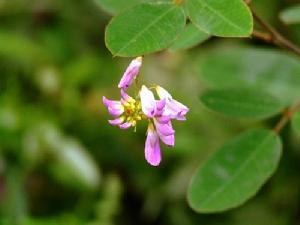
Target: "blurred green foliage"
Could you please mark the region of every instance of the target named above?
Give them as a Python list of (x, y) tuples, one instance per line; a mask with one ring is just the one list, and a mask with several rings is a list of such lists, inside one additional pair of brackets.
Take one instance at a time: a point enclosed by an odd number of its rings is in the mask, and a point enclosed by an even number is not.
[[(112, 57), (104, 45), (104, 28), (111, 17), (100, 9), (94, 1), (48, 0), (0, 0), (0, 216), (0, 224), (15, 225), (44, 225), (61, 224), (80, 225), (141, 224), (190, 225), (198, 224), (217, 225), (250, 225), (270, 224), (274, 225), (299, 224), (300, 217), (299, 206), (300, 189), (299, 168), (300, 155), (298, 134), (289, 135), (292, 131), (286, 130), (283, 136), (287, 147), (278, 171), (256, 197), (240, 208), (216, 215), (199, 215), (192, 211), (186, 203), (185, 194), (191, 175), (203, 160), (226, 140), (245, 128), (258, 125), (245, 121), (233, 121), (205, 110), (199, 102), (198, 96), (206, 87), (199, 78), (202, 62), (208, 59), (210, 52), (238, 45), (262, 45), (251, 40), (239, 41), (212, 39), (204, 45), (185, 52), (172, 53), (164, 52), (146, 57), (141, 75), (144, 80), (162, 84), (191, 109), (185, 124), (176, 123), (176, 147), (172, 149), (163, 148), (163, 164), (158, 168), (152, 168), (145, 162), (143, 153), (146, 125), (141, 123), (136, 132), (125, 132), (108, 125), (107, 121), (109, 117), (101, 101), (103, 95), (113, 98), (119, 98), (116, 86), (129, 60)], [(296, 3), (295, 1), (252, 0), (258, 11), (276, 25), (295, 41), (300, 43), (299, 25), (286, 27), (279, 23), (277, 15), (281, 10)], [(275, 122), (271, 118), (266, 125), (271, 125)]]

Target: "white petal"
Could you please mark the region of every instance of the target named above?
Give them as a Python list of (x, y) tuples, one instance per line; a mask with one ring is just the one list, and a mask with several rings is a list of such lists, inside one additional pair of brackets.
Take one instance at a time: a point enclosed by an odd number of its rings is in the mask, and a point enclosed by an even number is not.
[(142, 59), (144, 59), (140, 56), (138, 57), (133, 60), (132, 61), (130, 64), (131, 67), (141, 67), (142, 63)]
[(160, 99), (172, 99), (172, 97), (170, 93), (160, 86), (157, 85), (156, 87), (156, 91)]
[(143, 113), (148, 117), (151, 118), (155, 115), (157, 109), (156, 108), (156, 102), (153, 93), (144, 85), (143, 85), (140, 92), (140, 96), (142, 108)]

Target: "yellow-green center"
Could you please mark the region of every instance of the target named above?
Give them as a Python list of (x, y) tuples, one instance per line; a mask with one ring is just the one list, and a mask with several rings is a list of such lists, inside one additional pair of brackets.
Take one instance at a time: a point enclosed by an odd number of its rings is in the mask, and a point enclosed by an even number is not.
[(145, 116), (142, 111), (141, 106), (141, 102), (137, 100), (131, 99), (130, 100), (126, 102), (123, 104), (124, 110), (124, 115), (123, 113), (124, 119), (124, 121), (129, 122), (130, 122), (132, 126), (136, 126), (137, 122), (145, 118)]

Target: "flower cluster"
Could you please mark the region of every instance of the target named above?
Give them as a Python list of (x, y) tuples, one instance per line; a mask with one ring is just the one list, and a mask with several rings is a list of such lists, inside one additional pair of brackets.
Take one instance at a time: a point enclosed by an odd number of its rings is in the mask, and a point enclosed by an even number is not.
[(120, 101), (110, 100), (103, 96), (103, 104), (107, 107), (110, 114), (114, 117), (109, 123), (122, 129), (127, 129), (130, 127), (136, 127), (138, 121), (142, 120), (146, 120), (150, 123), (148, 125), (147, 136), (145, 144), (145, 157), (148, 163), (154, 166), (159, 166), (161, 159), (160, 141), (168, 146), (173, 147), (175, 143), (174, 130), (171, 122), (173, 119), (182, 121), (186, 120), (185, 116), (189, 110), (186, 106), (172, 98), (172, 97), (166, 90), (159, 86), (153, 87), (159, 99), (155, 99), (154, 93), (144, 85), (140, 89), (136, 98), (133, 98), (126, 93), (127, 90), (137, 77), (140, 68), (142, 64), (142, 57), (138, 57), (132, 61), (126, 70), (118, 85), (121, 90), (121, 97)]

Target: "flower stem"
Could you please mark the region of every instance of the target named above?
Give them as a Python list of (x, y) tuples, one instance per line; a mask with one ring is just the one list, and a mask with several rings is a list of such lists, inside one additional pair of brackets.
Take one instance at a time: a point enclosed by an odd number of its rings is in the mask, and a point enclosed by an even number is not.
[(278, 123), (277, 123), (273, 129), (274, 132), (278, 134), (279, 134), (281, 130), (282, 130), (292, 117), (300, 108), (300, 100), (298, 101), (290, 107), (283, 113), (281, 118)]
[(136, 77), (135, 81), (134, 79), (134, 93), (137, 100), (138, 98), (140, 89), (139, 82), (139, 77)]

